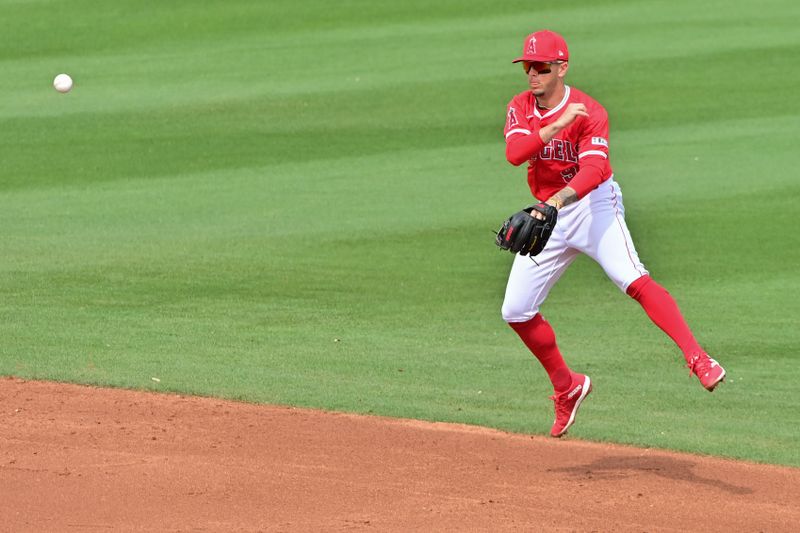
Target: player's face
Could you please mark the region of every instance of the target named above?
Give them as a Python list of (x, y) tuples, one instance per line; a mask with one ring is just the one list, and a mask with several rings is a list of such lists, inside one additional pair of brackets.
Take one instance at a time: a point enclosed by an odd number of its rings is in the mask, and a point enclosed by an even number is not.
[(566, 73), (567, 64), (562, 62), (534, 62), (522, 61), (523, 68), (527, 74), (531, 89), (535, 96), (545, 96), (550, 94), (556, 89)]

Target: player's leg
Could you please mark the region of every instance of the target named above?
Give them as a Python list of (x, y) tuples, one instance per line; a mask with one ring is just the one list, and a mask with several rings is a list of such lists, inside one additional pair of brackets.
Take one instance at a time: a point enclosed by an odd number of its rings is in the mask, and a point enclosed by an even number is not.
[(644, 276), (648, 276), (648, 272), (640, 260), (624, 218), (624, 209), (621, 192), (617, 183), (611, 178), (592, 191), (587, 198), (589, 209), (584, 210), (583, 217), (576, 226), (579, 229), (569, 236), (568, 244), (584, 253), (599, 263), (609, 278), (624, 292), (635, 281)]
[(646, 274), (628, 286), (626, 293), (639, 303), (653, 322), (667, 334), (680, 348), (692, 373), (696, 374), (705, 388), (711, 391), (725, 378), (725, 371), (715, 360), (710, 358), (696, 340), (691, 330), (685, 320), (677, 304), (670, 293)]
[(665, 289), (648, 275), (644, 275), (636, 280), (627, 287), (626, 293), (640, 304), (650, 319), (670, 337), (682, 351), (688, 361), (693, 354), (703, 351), (684, 319), (674, 299)]
[[(538, 311), (552, 287), (579, 253), (565, 245), (564, 228), (570, 227), (567, 221), (555, 230), (544, 250), (532, 260), (526, 256), (516, 255), (509, 277), (502, 313), (504, 318), (543, 366), (549, 376), (554, 389), (555, 420), (551, 429), (551, 437), (562, 437), (574, 422), (579, 407), (591, 390), (591, 382), (588, 376), (571, 371), (564, 360), (556, 342), (555, 332)], [(575, 209), (581, 209), (575, 204)]]
[(545, 250), (533, 259), (527, 256), (516, 255), (510, 272), (502, 309), (502, 317), (518, 335), (523, 342), (544, 367), (557, 393), (568, 389), (572, 381), (570, 369), (565, 362), (556, 343), (555, 333), (550, 325), (539, 313), (539, 309), (553, 286), (576, 256), (576, 251), (563, 246), (563, 239), (554, 232)]
[(576, 246), (598, 262), (612, 281), (624, 292), (640, 303), (649, 318), (672, 339), (681, 350), (688, 364), (698, 376), (705, 387), (711, 391), (724, 376), (724, 370), (714, 361), (707, 356), (696, 340), (673, 297), (650, 277), (644, 266), (640, 261), (625, 221), (622, 197), (618, 184), (611, 179), (591, 193), (591, 216), (585, 225), (586, 233), (570, 241), (571, 245)]

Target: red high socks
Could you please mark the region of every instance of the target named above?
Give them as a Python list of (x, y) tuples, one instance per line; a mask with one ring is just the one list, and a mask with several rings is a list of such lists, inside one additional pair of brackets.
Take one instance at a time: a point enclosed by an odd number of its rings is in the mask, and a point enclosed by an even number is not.
[(627, 289), (627, 294), (640, 303), (649, 318), (671, 338), (683, 352), (685, 358), (688, 362), (693, 355), (703, 351), (685, 321), (674, 299), (661, 285), (651, 279), (649, 275), (645, 275), (633, 282)]
[(566, 364), (556, 344), (555, 334), (551, 326), (540, 314), (536, 314), (532, 319), (526, 322), (509, 323), (525, 344), (540, 362), (548, 374), (556, 392), (563, 392), (570, 388), (572, 380), (570, 370)]

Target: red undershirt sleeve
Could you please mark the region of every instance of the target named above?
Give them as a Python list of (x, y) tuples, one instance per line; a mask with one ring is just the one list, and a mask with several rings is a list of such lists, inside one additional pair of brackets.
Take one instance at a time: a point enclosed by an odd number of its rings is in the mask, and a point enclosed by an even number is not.
[(607, 112), (601, 106), (597, 105), (590, 108), (590, 116), (584, 120), (581, 126), (581, 132), (578, 143), (580, 147), (579, 155), (580, 169), (569, 183), (569, 187), (575, 190), (579, 199), (584, 197), (601, 183), (610, 177), (612, 173), (608, 157), (608, 135), (609, 129)]
[(525, 112), (526, 104), (522, 95), (518, 95), (508, 103), (506, 121), (504, 129), (504, 137), (506, 141), (506, 158), (511, 164), (518, 166), (528, 161), (543, 148), (544, 144), (539, 136), (537, 127), (529, 122)]
[(506, 158), (511, 164), (518, 166), (527, 161), (534, 155), (540, 152), (544, 146), (544, 144), (537, 131), (526, 135), (518, 134), (513, 136), (507, 140), (506, 151)]
[(607, 159), (596, 156), (594, 157), (587, 157), (583, 158), (579, 172), (569, 181), (569, 186), (576, 191), (578, 199), (582, 198), (610, 176), (610, 174), (607, 170), (608, 164)]

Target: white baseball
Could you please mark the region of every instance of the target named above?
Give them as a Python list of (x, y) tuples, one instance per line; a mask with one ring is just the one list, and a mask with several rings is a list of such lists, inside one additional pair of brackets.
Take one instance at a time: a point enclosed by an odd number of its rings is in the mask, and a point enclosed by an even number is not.
[(72, 88), (73, 84), (73, 79), (67, 74), (63, 73), (56, 76), (53, 82), (53, 85), (56, 90), (61, 93), (65, 93), (69, 92)]

